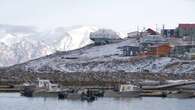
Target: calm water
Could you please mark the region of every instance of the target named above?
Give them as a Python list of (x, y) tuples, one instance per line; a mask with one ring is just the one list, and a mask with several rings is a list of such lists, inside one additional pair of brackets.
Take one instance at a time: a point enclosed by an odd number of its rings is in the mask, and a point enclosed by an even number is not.
[(100, 98), (97, 100), (91, 103), (79, 101), (63, 100), (59, 100), (56, 98), (29, 98), (23, 97), (18, 93), (0, 93), (0, 110), (195, 110), (195, 98), (193, 99), (181, 99), (161, 98), (149, 98), (149, 97), (133, 99), (122, 99), (104, 98)]

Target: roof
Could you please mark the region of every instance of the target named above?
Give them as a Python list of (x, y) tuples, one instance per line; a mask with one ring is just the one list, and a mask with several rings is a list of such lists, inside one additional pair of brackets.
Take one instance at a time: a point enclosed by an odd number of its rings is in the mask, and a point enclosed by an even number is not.
[(93, 39), (103, 39), (101, 38), (106, 39), (121, 39), (118, 33), (114, 32), (113, 30), (107, 29), (100, 29), (95, 32), (91, 32), (90, 34), (90, 38)]
[(117, 48), (120, 48), (118, 49), (129, 48), (140, 48), (137, 46), (122, 46)]
[(167, 41), (165, 38), (160, 35), (148, 35), (146, 36), (141, 39), (141, 43), (166, 43)]
[(136, 37), (141, 34), (139, 33), (141, 32), (136, 31), (132, 32), (127, 33), (128, 37)]
[(150, 28), (149, 28), (145, 31), (151, 34), (152, 35), (157, 35), (158, 33)]
[(192, 43), (192, 41), (186, 41), (181, 38), (171, 38), (167, 41), (172, 45), (176, 46), (185, 45), (191, 45)]
[(195, 24), (179, 24), (179, 28), (182, 29), (187, 30), (191, 29), (195, 29)]
[(171, 48), (171, 45), (167, 44), (156, 44), (149, 47), (155, 48), (163, 46), (166, 46)]
[(193, 44), (183, 44), (179, 45), (175, 45), (175, 47), (195, 47), (195, 45)]

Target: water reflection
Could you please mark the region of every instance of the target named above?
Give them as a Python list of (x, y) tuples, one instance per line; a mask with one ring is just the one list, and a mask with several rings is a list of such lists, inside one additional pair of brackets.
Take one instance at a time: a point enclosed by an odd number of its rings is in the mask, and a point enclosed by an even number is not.
[(152, 98), (148, 97), (138, 98), (100, 98), (93, 102), (82, 101), (78, 100), (59, 100), (56, 98), (41, 98), (43, 97), (35, 98), (29, 98), (20, 96), (20, 94), (16, 93), (0, 93), (0, 110), (193, 110), (195, 107), (195, 100), (194, 98), (190, 99), (185, 99), (165, 98)]

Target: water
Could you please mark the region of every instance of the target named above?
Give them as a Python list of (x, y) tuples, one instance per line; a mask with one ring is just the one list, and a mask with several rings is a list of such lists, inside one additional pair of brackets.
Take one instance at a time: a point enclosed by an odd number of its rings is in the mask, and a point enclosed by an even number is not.
[(18, 93), (0, 93), (0, 110), (194, 110), (195, 108), (195, 98), (191, 99), (185, 99), (165, 98), (156, 98), (148, 97), (129, 99), (131, 98), (124, 99), (104, 98), (100, 98), (97, 100), (93, 102), (78, 101), (68, 100), (59, 100), (56, 98), (31, 98), (23, 97)]

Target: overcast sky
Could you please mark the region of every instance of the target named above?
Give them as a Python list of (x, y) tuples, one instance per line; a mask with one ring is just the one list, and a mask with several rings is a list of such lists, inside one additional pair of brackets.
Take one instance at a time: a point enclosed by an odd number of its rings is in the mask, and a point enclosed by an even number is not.
[(157, 27), (162, 27), (162, 24), (165, 24), (165, 27), (176, 27), (178, 23), (195, 23), (195, 0), (0, 0), (0, 24), (9, 24), (26, 25), (30, 25), (42, 27), (72, 26), (75, 25), (95, 25), (101, 27), (110, 28), (119, 31), (131, 31), (137, 27), (137, 26), (141, 27), (145, 26), (145, 27), (149, 26), (155, 28), (157, 23)]

